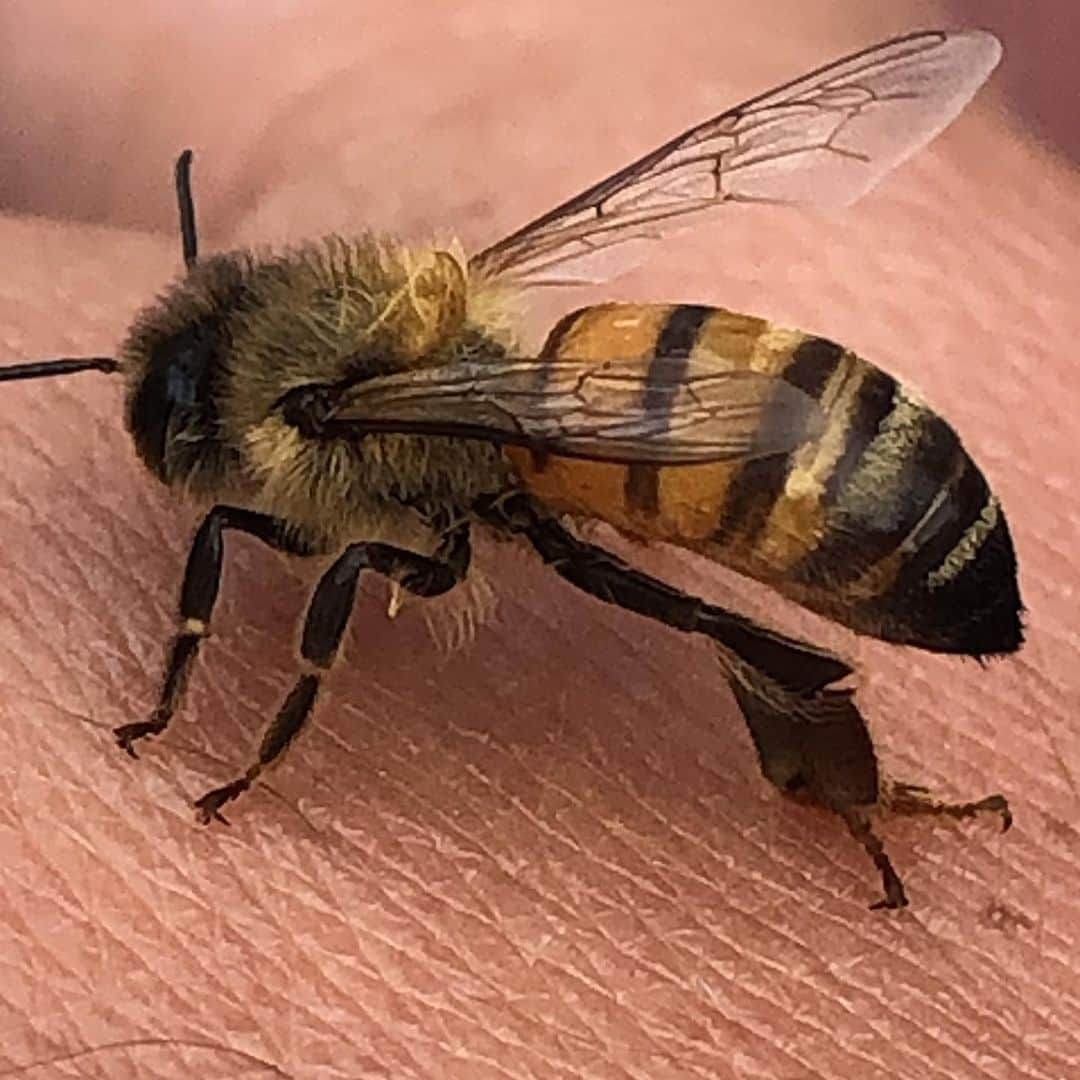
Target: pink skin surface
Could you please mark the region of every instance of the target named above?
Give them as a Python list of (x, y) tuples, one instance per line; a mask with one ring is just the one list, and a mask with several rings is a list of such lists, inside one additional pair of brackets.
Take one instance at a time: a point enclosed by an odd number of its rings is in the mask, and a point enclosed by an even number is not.
[[(245, 538), (230, 538), (223, 596), (182, 717), (134, 763), (112, 746), (108, 730), (151, 708), (195, 516), (142, 470), (119, 423), (121, 387), (98, 375), (4, 387), (0, 397), (0, 724), (0, 1075), (26, 1077), (489, 1077), (1048, 1078), (1080, 1075), (1078, 546), (1078, 176), (1067, 140), (1075, 135), (1074, 4), (1043, 2), (1037, 27), (1016, 19), (1009, 4), (847, 3), (647, 3), (479, 0), (379, 7), (342, 0), (257, 5), (9, 2), (1, 19), (7, 57), (0, 69), (0, 359), (110, 353), (133, 313), (179, 268), (169, 170), (179, 147), (193, 145), (204, 250), (376, 226), (419, 240), (451, 228), (471, 247), (493, 239), (695, 121), (844, 52), (921, 25), (984, 23), (1005, 36), (1006, 61), (970, 111), (934, 145), (843, 215), (759, 209), (726, 212), (611, 289), (549, 298), (529, 325), (599, 296), (714, 302), (829, 335), (913, 383), (953, 422), (1000, 494), (1016, 536), (1030, 637), (1022, 654), (987, 666), (843, 637), (861, 672), (861, 700), (888, 772), (959, 799), (1006, 791), (1018, 823), (1005, 837), (990, 823), (891, 822), (886, 832), (913, 906), (899, 915), (868, 912), (879, 882), (836, 820), (782, 800), (759, 776), (745, 729), (707, 647), (585, 598), (516, 552), (480, 544), (479, 559), (501, 597), (500, 614), (464, 652), (440, 657), (415, 606), (388, 625), (381, 585), (367, 583), (314, 726), (281, 767), (231, 812), (232, 829), (195, 827), (189, 800), (237, 773), (295, 675), (296, 624), (318, 567), (288, 562)], [(685, 554), (661, 551), (639, 556), (651, 569), (725, 604), (746, 593)], [(754, 593), (754, 611), (781, 620), (782, 604)]]

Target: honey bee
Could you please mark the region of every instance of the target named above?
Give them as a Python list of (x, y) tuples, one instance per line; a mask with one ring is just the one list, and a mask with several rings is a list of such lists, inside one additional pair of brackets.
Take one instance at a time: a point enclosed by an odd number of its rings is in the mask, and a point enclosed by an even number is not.
[(122, 749), (163, 732), (179, 707), (218, 595), (225, 531), (239, 529), (289, 554), (332, 557), (311, 598), (299, 645), (304, 667), (244, 774), (196, 800), (197, 817), (206, 824), (280, 757), (310, 718), (322, 678), (336, 657), (362, 572), (372, 570), (418, 598), (444, 595), (469, 574), (471, 526), (523, 541), (562, 577), (594, 597), (712, 641), (771, 783), (839, 815), (874, 860), (883, 880), (882, 908), (906, 905), (905, 890), (872, 826), (875, 811), (969, 816), (988, 810), (1012, 820), (1003, 795), (955, 805), (934, 800), (924, 789), (885, 781), (840, 657), (675, 589), (581, 538), (572, 523), (600, 519), (632, 538), (682, 546), (767, 584), (792, 600), (862, 634), (938, 652), (984, 657), (1018, 650), (1023, 637), (1014, 552), (1002, 508), (951, 427), (892, 377), (834, 342), (714, 306), (604, 302), (572, 312), (559, 321), (535, 356), (515, 344), (507, 300), (525, 288), (603, 278), (651, 240), (714, 210), (748, 203), (848, 206), (952, 121), (996, 66), (1001, 46), (989, 32), (916, 32), (866, 49), (737, 106), (677, 137), (471, 258), (437, 247), (415, 248), (375, 234), (324, 239), (277, 253), (234, 252), (199, 258), (188, 150), (178, 159), (175, 177), (186, 273), (137, 316), (116, 357), (43, 361), (2, 369), (6, 380), (94, 369), (123, 376), (126, 424), (141, 460), (161, 482), (209, 508), (191, 547), (158, 702), (149, 719), (115, 729)]

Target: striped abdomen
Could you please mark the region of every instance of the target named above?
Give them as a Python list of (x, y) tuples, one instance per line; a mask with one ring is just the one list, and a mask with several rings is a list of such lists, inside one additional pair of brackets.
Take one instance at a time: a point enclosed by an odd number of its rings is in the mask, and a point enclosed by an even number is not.
[(862, 633), (940, 651), (982, 654), (1015, 650), (1021, 642), (1014, 550), (999, 504), (951, 428), (888, 375), (830, 341), (720, 309), (687, 305), (606, 304), (584, 309), (563, 318), (548, 337), (543, 356), (592, 360), (652, 356), (714, 355), (721, 366), (779, 375), (819, 401), (827, 420), (820, 434), (791, 452), (753, 460), (682, 466), (622, 465), (553, 456), (541, 461), (524, 451), (507, 451), (527, 488), (547, 505), (564, 512), (603, 519), (629, 534), (690, 547), (769, 585), (800, 603)]

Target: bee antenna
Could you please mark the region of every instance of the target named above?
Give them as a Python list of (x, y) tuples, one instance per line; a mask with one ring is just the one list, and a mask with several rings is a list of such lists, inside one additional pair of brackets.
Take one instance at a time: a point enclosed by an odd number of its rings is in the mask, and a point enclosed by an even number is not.
[(73, 374), (88, 370), (94, 370), (109, 374), (117, 372), (121, 366), (114, 358), (91, 357), (89, 358), (65, 358), (53, 360), (37, 361), (3, 367), (0, 367), (0, 382), (29, 379), (49, 376)]
[(193, 151), (187, 147), (180, 154), (176, 162), (174, 172), (176, 193), (178, 204), (183, 256), (185, 266), (189, 269), (197, 262), (197, 236), (194, 201), (191, 188), (191, 167), (193, 159)]
[[(117, 373), (120, 365), (116, 359), (102, 357), (66, 358), (25, 363), (0, 368), (0, 382), (78, 373), (83, 371), (94, 370), (109, 374)], [(194, 202), (191, 189), (191, 168), (194, 152), (187, 148), (180, 153), (175, 165), (175, 185), (178, 205), (183, 256), (186, 267), (190, 269), (197, 261), (197, 235)]]
[[(191, 189), (191, 167), (194, 155), (190, 148), (185, 148), (177, 158), (174, 171), (177, 200), (178, 204), (183, 257), (186, 267), (190, 269), (197, 261), (197, 235), (194, 202)], [(78, 373), (87, 370), (95, 370), (111, 375), (119, 370), (119, 363), (114, 358), (92, 357), (88, 358), (64, 358), (0, 367), (0, 382)]]

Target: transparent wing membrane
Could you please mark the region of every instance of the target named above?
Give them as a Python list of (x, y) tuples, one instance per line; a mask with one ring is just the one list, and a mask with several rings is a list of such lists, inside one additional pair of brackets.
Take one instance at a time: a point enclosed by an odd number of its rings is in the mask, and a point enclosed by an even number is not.
[(983, 30), (919, 32), (871, 47), (735, 107), (681, 135), (475, 256), (469, 266), (478, 276), (506, 278), (530, 286), (603, 279), (641, 258), (642, 241), (658, 239), (688, 225), (690, 216), (725, 204), (747, 202), (797, 203), (840, 208), (860, 198), (887, 173), (928, 142), (957, 116), (998, 63), (1002, 49), (996, 38)]
[(475, 437), (556, 454), (622, 462), (693, 463), (766, 456), (790, 450), (820, 430), (822, 416), (816, 400), (780, 379), (755, 372), (726, 370), (716, 359), (709, 357), (651, 357), (603, 362), (524, 359), (459, 363), (372, 379), (345, 390), (330, 415), (333, 425), (348, 424), (355, 432), (392, 431)]

